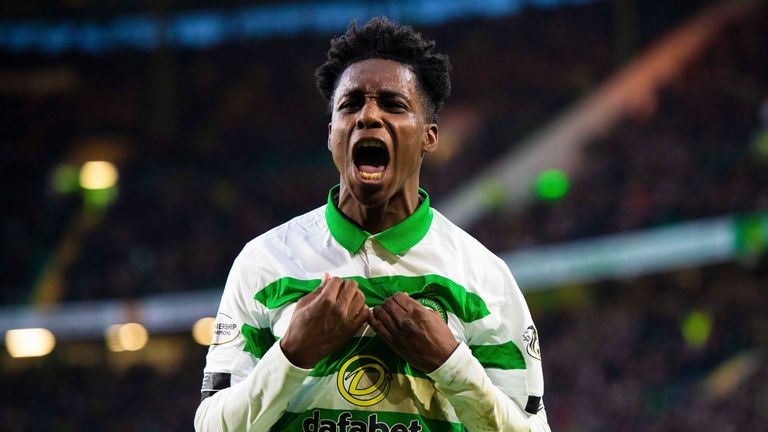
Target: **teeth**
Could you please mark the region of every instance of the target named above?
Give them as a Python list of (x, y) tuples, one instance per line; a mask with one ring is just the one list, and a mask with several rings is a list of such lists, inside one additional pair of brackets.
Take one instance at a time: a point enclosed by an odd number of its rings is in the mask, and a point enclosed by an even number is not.
[(383, 174), (382, 172), (368, 173), (360, 171), (360, 175), (362, 179), (367, 180), (377, 180), (382, 178)]
[(359, 146), (364, 148), (367, 147), (384, 147), (384, 145), (380, 142), (378, 141), (368, 140), (360, 143), (359, 142)]

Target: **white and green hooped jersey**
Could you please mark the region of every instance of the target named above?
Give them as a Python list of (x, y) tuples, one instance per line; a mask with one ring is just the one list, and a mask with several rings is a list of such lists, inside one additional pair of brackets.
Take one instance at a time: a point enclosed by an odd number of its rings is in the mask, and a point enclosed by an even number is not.
[[(204, 396), (195, 418), (196, 430), (230, 430), (332, 432), (498, 431), (515, 430), (549, 431), (542, 403), (543, 382), (537, 333), (524, 299), (505, 263), (429, 206), (429, 197), (421, 190), (422, 203), (411, 216), (385, 231), (372, 236), (347, 219), (332, 203), (339, 186), (332, 188), (327, 205), (298, 217), (250, 241), (236, 259), (227, 281), (216, 321), (214, 343), (208, 352), (202, 391)], [(443, 366), (429, 374), (418, 371), (391, 351), (367, 324), (341, 349), (309, 370), (291, 365), (275, 342), (286, 333), (297, 300), (320, 285), (324, 273), (357, 281), (369, 307), (374, 307), (399, 290), (442, 313), (460, 346)]]

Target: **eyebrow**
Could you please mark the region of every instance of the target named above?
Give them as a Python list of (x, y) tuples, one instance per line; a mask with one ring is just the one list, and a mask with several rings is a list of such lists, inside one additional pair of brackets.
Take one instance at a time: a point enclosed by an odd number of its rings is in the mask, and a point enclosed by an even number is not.
[[(406, 95), (398, 91), (391, 89), (384, 89), (378, 92), (380, 97), (385, 98), (399, 97), (406, 100), (410, 100)], [(347, 91), (340, 95), (340, 98), (352, 96), (356, 96), (364, 94), (364, 90), (357, 88)]]

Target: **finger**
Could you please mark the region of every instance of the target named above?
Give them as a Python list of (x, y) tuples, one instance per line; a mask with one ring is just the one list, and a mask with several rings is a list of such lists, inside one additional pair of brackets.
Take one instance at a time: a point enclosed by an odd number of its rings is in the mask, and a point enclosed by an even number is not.
[(319, 296), (322, 290), (322, 285), (314, 290), (306, 294), (299, 299), (297, 303), (298, 306), (301, 307), (307, 304), (312, 302), (315, 298)]
[(389, 311), (382, 306), (373, 309), (372, 313), (376, 319), (378, 321), (387, 329), (389, 333), (395, 332), (398, 328), (398, 326), (395, 319)]
[(336, 301), (336, 305), (341, 313), (343, 314), (354, 322), (357, 318), (359, 314), (368, 309), (365, 303), (365, 299), (362, 293), (357, 290), (352, 291), (342, 286), (342, 291)]
[(336, 302), (344, 308), (345, 310), (349, 308), (352, 301), (357, 294), (363, 295), (362, 294), (359, 289), (356, 281), (352, 280), (344, 280), (337, 293)]
[(302, 305), (312, 301), (321, 294), (323, 290), (327, 283), (328, 279), (324, 278), (321, 282), (319, 286), (312, 291), (302, 297), (299, 301)]
[(357, 315), (355, 317), (353, 321), (353, 325), (356, 330), (359, 330), (362, 325), (369, 319), (371, 313), (367, 306), (363, 305), (363, 307), (357, 311)]
[(348, 308), (349, 311), (359, 311), (363, 309), (368, 310), (368, 308), (365, 302), (366, 300), (364, 295), (360, 290), (356, 290), (353, 294), (350, 302)]
[(385, 300), (381, 307), (389, 313), (393, 318), (397, 318), (405, 313), (408, 313), (408, 309), (405, 308), (401, 305), (402, 299), (400, 303), (395, 298), (401, 293), (397, 293), (390, 297)]
[(323, 296), (334, 301), (337, 298), (339, 289), (344, 281), (337, 277), (331, 277), (325, 284), (322, 293)]
[(401, 292), (397, 292), (392, 296), (390, 297), (392, 300), (394, 302), (404, 310), (408, 312), (412, 310), (414, 303), (419, 304), (415, 300), (410, 297), (407, 293)]
[(368, 323), (381, 338), (386, 342), (392, 341), (392, 335), (390, 331), (386, 327), (383, 323), (376, 318), (375, 313), (376, 307), (371, 312), (368, 318)]

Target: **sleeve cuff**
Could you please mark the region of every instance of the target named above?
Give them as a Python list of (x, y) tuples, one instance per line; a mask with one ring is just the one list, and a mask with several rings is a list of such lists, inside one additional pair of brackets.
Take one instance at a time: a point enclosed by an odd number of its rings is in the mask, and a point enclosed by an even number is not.
[(309, 375), (312, 369), (307, 369), (299, 367), (290, 362), (290, 361), (285, 355), (278, 341), (267, 351), (261, 360), (262, 362), (266, 360), (275, 366), (279, 370), (285, 371), (289, 375), (304, 378)]
[(432, 372), (427, 374), (439, 387), (447, 388), (456, 387), (461, 387), (475, 383), (480, 382), (485, 372), (482, 366), (472, 354), (471, 350), (464, 342), (460, 342), (459, 345), (449, 358), (439, 367)]
[(271, 376), (275, 377), (284, 376), (286, 380), (299, 385), (309, 374), (313, 370), (301, 368), (293, 364), (285, 355), (279, 343), (275, 343), (264, 354), (258, 362), (265, 368)]

